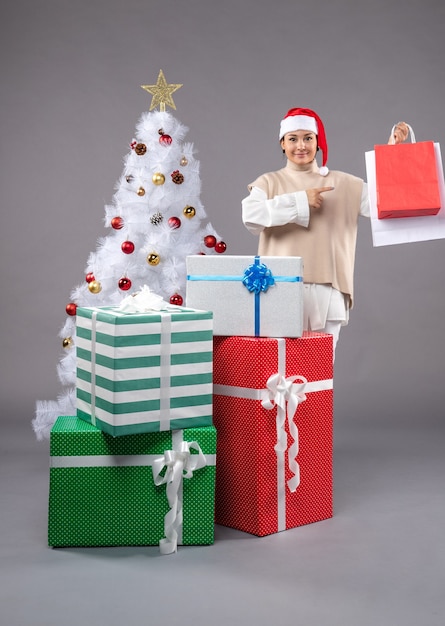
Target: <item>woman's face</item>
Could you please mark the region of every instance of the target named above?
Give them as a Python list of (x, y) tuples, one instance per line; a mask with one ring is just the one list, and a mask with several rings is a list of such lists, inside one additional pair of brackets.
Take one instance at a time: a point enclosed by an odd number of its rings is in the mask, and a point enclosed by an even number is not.
[(315, 158), (317, 150), (317, 136), (313, 132), (302, 130), (297, 130), (285, 134), (281, 141), (281, 145), (284, 150), (286, 156), (289, 160), (297, 165), (306, 165), (312, 162)]

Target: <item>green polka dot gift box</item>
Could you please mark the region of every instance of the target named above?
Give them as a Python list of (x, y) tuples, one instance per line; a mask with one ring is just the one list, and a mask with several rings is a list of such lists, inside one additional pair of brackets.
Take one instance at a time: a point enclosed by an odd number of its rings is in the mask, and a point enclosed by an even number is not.
[(160, 545), (161, 552), (166, 554), (176, 551), (178, 545), (204, 545), (214, 543), (214, 504), (216, 449), (216, 431), (213, 426), (113, 437), (74, 416), (61, 416), (56, 421), (50, 435), (50, 470), (48, 542), (52, 547)]
[(171, 307), (167, 310), (128, 313), (116, 307), (78, 307), (76, 315), (76, 347), (77, 359), (76, 382), (76, 405), (78, 417), (91, 423), (101, 430), (115, 436), (212, 425), (213, 392), (213, 316), (211, 312), (182, 307)]

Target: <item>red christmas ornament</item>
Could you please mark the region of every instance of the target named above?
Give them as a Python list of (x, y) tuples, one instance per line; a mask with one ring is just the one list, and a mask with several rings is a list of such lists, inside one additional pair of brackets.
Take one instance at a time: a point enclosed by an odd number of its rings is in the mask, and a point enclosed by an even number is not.
[(223, 253), (225, 252), (227, 247), (225, 243), (226, 242), (221, 241), (219, 242), (217, 242), (215, 246), (215, 251), (218, 253)]
[(87, 273), (85, 279), (87, 283), (91, 283), (92, 282), (95, 280), (94, 274), (92, 272), (88, 272), (90, 273)]
[(111, 220), (111, 226), (113, 229), (118, 230), (122, 229), (122, 228), (124, 224), (123, 219), (120, 217), (113, 217)]
[(129, 241), (124, 241), (121, 245), (121, 247), (122, 251), (126, 254), (131, 254), (134, 252), (135, 248), (135, 246), (133, 242)]
[(206, 247), (210, 248), (215, 247), (215, 245), (217, 242), (216, 237), (215, 237), (212, 235), (208, 235), (204, 237), (204, 243)]
[(130, 144), (131, 149), (133, 149), (134, 150), (138, 142), (135, 140), (133, 140)]
[(118, 282), (118, 287), (123, 291), (127, 291), (131, 288), (132, 284), (130, 279), (126, 277), (122, 277)]
[(170, 304), (175, 305), (181, 306), (183, 304), (183, 300), (182, 296), (176, 293), (170, 297), (170, 301), (169, 299)]
[(179, 228), (181, 226), (181, 222), (180, 218), (173, 216), (168, 219), (168, 226), (169, 224), (170, 228), (175, 229)]
[(172, 138), (170, 135), (166, 134), (162, 134), (159, 138), (159, 141), (161, 145), (167, 146), (171, 144), (172, 142)]
[(71, 316), (75, 316), (76, 314), (77, 306), (76, 304), (71, 302), (66, 305), (66, 313)]

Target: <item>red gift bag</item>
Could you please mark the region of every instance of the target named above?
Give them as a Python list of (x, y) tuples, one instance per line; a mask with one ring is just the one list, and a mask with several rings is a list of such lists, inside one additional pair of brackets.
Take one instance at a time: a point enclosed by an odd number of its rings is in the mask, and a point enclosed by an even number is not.
[(441, 207), (436, 159), (433, 141), (419, 142), (415, 143), (414, 132), (410, 129), (412, 143), (392, 145), (375, 145), (376, 186), (378, 219), (382, 219), (436, 215)]

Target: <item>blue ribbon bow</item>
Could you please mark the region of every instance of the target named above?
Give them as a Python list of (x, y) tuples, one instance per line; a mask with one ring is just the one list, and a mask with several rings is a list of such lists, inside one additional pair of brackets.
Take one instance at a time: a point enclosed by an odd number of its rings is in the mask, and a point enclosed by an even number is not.
[(275, 285), (275, 280), (270, 269), (265, 264), (260, 262), (259, 257), (255, 257), (255, 262), (246, 268), (242, 282), (245, 287), (251, 292), (258, 294), (261, 292), (266, 292), (270, 286)]

